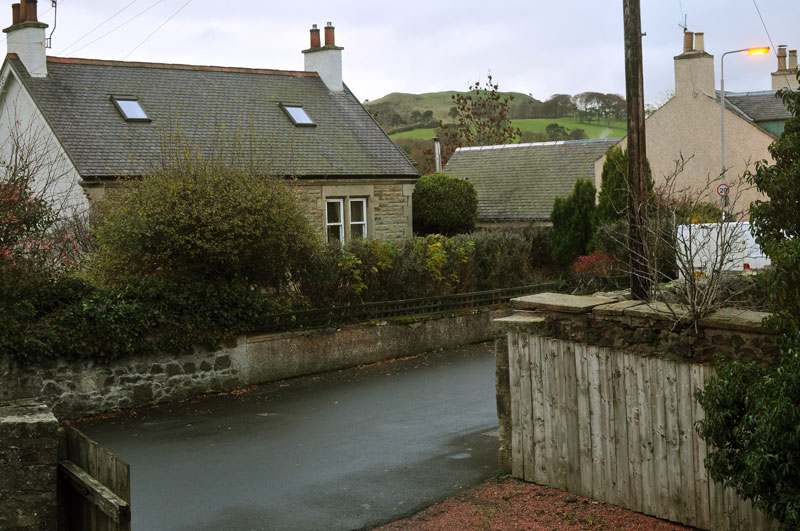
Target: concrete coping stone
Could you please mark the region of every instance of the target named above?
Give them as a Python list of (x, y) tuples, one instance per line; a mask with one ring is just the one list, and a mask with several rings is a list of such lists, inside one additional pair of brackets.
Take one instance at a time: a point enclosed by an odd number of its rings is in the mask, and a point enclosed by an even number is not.
[(534, 324), (546, 322), (545, 316), (531, 312), (519, 311), (514, 314), (506, 317), (498, 318), (493, 320), (494, 323), (504, 324)]
[(594, 316), (598, 317), (619, 316), (623, 316), (626, 309), (645, 304), (641, 301), (635, 300), (624, 300), (617, 302), (595, 307), (592, 311)]
[(689, 317), (688, 309), (684, 305), (676, 304), (669, 304), (658, 301), (654, 301), (633, 306), (623, 310), (623, 315), (630, 317), (659, 320), (664, 321), (672, 321), (689, 322)]
[(762, 312), (733, 308), (723, 308), (707, 316), (699, 321), (700, 326), (708, 328), (725, 329), (749, 332), (764, 332), (762, 325), (763, 319), (771, 314), (766, 312)]
[(597, 306), (613, 303), (613, 299), (601, 297), (584, 296), (580, 296), (552, 293), (540, 293), (511, 299), (512, 305), (515, 309), (526, 310), (536, 309), (567, 313), (587, 313)]
[(38, 424), (41, 423), (59, 423), (47, 405), (32, 399), (23, 399), (12, 401), (0, 401), (0, 424), (5, 423), (13, 424), (30, 423)]

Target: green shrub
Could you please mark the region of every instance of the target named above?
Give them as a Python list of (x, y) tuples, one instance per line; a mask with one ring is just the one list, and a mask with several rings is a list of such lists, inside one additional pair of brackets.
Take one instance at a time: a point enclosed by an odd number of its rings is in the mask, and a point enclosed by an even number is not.
[(282, 180), (240, 172), (220, 166), (206, 166), (198, 163), (178, 170), (164, 169), (139, 181), (129, 182), (122, 193), (107, 202), (96, 235), (98, 249), (89, 264), (91, 278), (106, 286), (122, 286), (132, 279), (165, 275), (177, 275), (188, 281), (205, 282), (211, 280), (236, 281), (261, 288), (280, 290), (285, 286), (295, 267), (308, 261), (317, 239), (296, 199), (291, 185)]
[(765, 511), (769, 517), (782, 522), (782, 530), (800, 529), (800, 450), (800, 374), (800, 356), (797, 349), (788, 349), (777, 366), (761, 367), (756, 364), (731, 361), (718, 364), (717, 375), (709, 380), (697, 397), (706, 413), (706, 418), (698, 423), (698, 432), (713, 449), (706, 458), (706, 466), (713, 479), (735, 489), (741, 497), (752, 500), (754, 506)]
[(595, 229), (595, 187), (591, 182), (584, 180), (578, 180), (571, 194), (566, 198), (556, 197), (551, 215), (553, 226), (550, 234), (552, 245), (552, 253), (554, 261), (565, 271), (579, 256), (586, 254), (589, 243), (593, 237)]
[(413, 209), (413, 225), (415, 233), (422, 235), (435, 234), (451, 235), (469, 232), (474, 229), (477, 212), (478, 198), (471, 182), (442, 173), (435, 173), (421, 177), (415, 186), (412, 199)]
[[(122, 309), (126, 303), (144, 309), (147, 342), (164, 351), (184, 350), (198, 344), (212, 344), (226, 336), (256, 330), (266, 314), (287, 309), (293, 304), (292, 283), (312, 261), (319, 243), (296, 199), (292, 186), (284, 181), (212, 164), (191, 161), (176, 168), (166, 168), (139, 181), (129, 182), (120, 195), (105, 203), (96, 237), (98, 249), (88, 262), (86, 275), (101, 293), (112, 293)], [(148, 347), (142, 342), (137, 349)]]

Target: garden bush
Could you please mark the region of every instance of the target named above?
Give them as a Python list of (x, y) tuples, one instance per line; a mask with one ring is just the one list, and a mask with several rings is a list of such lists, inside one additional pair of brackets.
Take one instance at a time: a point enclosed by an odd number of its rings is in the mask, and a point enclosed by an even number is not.
[(595, 227), (595, 187), (591, 182), (584, 180), (578, 180), (571, 194), (567, 198), (559, 197), (555, 199), (551, 215), (551, 220), (553, 224), (550, 235), (552, 244), (552, 253), (554, 261), (565, 271), (580, 256), (586, 254), (588, 246), (594, 235)]
[(415, 233), (422, 235), (435, 234), (451, 235), (470, 232), (474, 229), (477, 212), (478, 198), (473, 186), (469, 181), (442, 173), (436, 173), (422, 176), (415, 186), (412, 199), (413, 205), (413, 226)]
[(124, 286), (130, 279), (166, 275), (178, 275), (190, 280), (205, 282), (210, 280), (237, 281), (253, 286), (278, 291), (285, 287), (295, 268), (307, 263), (313, 253), (317, 239), (297, 201), (291, 185), (282, 180), (238, 171), (221, 165), (209, 165), (198, 162), (178, 169), (166, 168), (140, 180), (128, 182), (122, 193), (106, 203), (96, 234), (97, 250), (89, 264), (89, 277), (104, 286)]

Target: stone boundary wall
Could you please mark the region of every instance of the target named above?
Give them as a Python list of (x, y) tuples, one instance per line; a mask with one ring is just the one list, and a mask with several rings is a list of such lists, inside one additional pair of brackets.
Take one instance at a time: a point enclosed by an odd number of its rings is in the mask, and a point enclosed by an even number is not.
[(712, 482), (702, 462), (708, 450), (693, 428), (704, 413), (692, 394), (713, 374), (713, 359), (719, 354), (763, 361), (777, 356), (776, 339), (760, 327), (765, 313), (731, 309), (720, 310), (694, 326), (673, 316), (682, 314), (679, 307), (675, 313), (662, 304), (551, 294), (541, 294), (512, 300), (516, 312), (495, 322), (507, 335), (496, 341), (497, 382), (501, 468), (510, 469), (514, 477), (566, 490), (648, 514), (706, 529), (772, 529), (763, 514), (738, 498), (734, 491)]
[(58, 422), (47, 407), (32, 400), (0, 402), (0, 530), (49, 530), (57, 528), (57, 494)]
[(182, 399), (207, 393), (225, 391), (266, 382), (363, 365), (394, 358), (495, 339), (492, 319), (508, 314), (510, 310), (477, 310), (449, 315), (396, 320), (277, 334), (240, 336), (213, 352), (200, 349), (181, 355), (159, 354), (104, 363), (59, 360), (34, 366), (24, 366), (0, 358), (0, 401), (34, 398), (48, 405), (59, 420)]

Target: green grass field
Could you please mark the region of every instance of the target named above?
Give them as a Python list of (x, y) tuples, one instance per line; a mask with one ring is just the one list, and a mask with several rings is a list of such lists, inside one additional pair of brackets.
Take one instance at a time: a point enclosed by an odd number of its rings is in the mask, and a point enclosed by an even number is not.
[[(530, 119), (511, 120), (512, 125), (523, 131), (528, 131), (544, 133), (546, 126), (552, 123), (557, 123), (571, 131), (574, 129), (584, 129), (588, 138), (608, 138), (621, 137), (626, 135), (626, 122), (622, 121), (616, 121), (589, 124), (579, 122), (572, 118), (536, 118)], [(400, 138), (421, 139), (431, 139), (435, 134), (435, 129), (416, 129), (391, 135), (390, 135), (393, 140)]]

